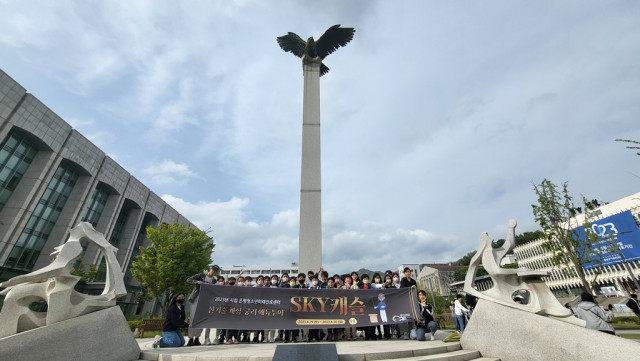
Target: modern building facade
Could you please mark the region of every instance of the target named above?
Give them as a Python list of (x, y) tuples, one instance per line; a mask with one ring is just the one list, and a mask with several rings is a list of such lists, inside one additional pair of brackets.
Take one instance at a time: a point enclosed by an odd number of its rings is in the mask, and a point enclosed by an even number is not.
[[(88, 222), (118, 249), (117, 258), (123, 271), (128, 294), (120, 302), (126, 316), (152, 312), (155, 304), (138, 302), (139, 295), (143, 292), (138, 283), (131, 275), (130, 267), (137, 254), (139, 246), (149, 244), (145, 232), (147, 226), (155, 226), (160, 222), (193, 225), (185, 218), (103, 152), (0, 69), (0, 282), (21, 274), (25, 274), (49, 264), (54, 248), (66, 242), (71, 228), (83, 221)], [(103, 255), (91, 244), (85, 250), (84, 265), (101, 265)], [(86, 292), (101, 292), (104, 282), (87, 283)]]
[[(615, 235), (619, 237), (625, 234), (629, 238), (623, 242), (620, 237), (615, 243), (622, 246), (627, 254), (638, 254), (640, 250), (640, 240), (638, 235), (640, 222), (640, 192), (602, 206), (589, 212), (588, 222), (596, 229), (612, 235), (611, 231), (615, 229)], [(602, 296), (626, 296), (630, 293), (640, 291), (632, 277), (640, 278), (640, 259), (636, 257), (619, 257), (620, 250), (615, 250), (603, 257), (602, 266), (584, 267), (587, 281), (597, 286)], [(576, 295), (582, 292), (581, 283), (575, 271), (571, 267), (553, 265), (551, 261), (552, 253), (543, 246), (546, 240), (540, 239), (513, 248), (519, 266), (523, 266), (531, 269), (548, 271), (551, 275), (543, 279), (558, 298)], [(586, 214), (580, 214), (576, 218), (572, 227), (577, 227), (585, 223)], [(625, 215), (630, 220), (622, 227), (616, 220)]]

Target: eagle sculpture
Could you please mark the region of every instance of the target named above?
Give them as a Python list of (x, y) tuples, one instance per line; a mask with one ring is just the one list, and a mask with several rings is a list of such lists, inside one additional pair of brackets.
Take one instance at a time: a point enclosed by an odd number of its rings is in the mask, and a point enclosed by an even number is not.
[(304, 64), (315, 62), (320, 62), (320, 77), (330, 71), (322, 62), (324, 58), (338, 49), (338, 48), (347, 44), (352, 40), (355, 32), (355, 28), (341, 28), (338, 24), (327, 29), (323, 35), (316, 41), (311, 36), (306, 42), (296, 34), (291, 32), (283, 36), (277, 37), (277, 41), (281, 48), (286, 52), (290, 52), (298, 57), (302, 58)]

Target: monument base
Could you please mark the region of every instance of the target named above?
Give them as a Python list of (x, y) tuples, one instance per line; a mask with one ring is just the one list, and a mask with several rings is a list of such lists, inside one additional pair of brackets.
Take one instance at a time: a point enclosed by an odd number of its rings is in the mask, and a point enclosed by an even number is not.
[(640, 344), (630, 340), (574, 325), (548, 317), (526, 312), (485, 300), (480, 300), (477, 305), (461, 339), (462, 349), (478, 350), (485, 357), (494, 357), (499, 358), (503, 361), (548, 360), (587, 360), (591, 361), (630, 360), (637, 359), (640, 354)]
[(338, 361), (338, 357), (336, 345), (331, 343), (307, 344), (301, 343), (303, 344), (289, 345), (277, 345), (272, 361), (295, 361), (299, 360), (310, 361)]
[(89, 360), (98, 361), (119, 360), (126, 361), (139, 359), (140, 349), (130, 330), (121, 310), (117, 305), (106, 309), (6, 337), (0, 339), (0, 360), (24, 361), (45, 360)]

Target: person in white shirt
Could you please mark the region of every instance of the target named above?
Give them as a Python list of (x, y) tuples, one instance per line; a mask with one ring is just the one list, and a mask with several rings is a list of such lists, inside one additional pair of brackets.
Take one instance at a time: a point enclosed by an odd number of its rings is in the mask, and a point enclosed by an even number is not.
[(460, 329), (459, 333), (463, 333), (465, 326), (465, 315), (470, 311), (462, 305), (461, 300), (463, 296), (461, 294), (457, 294), (456, 299), (454, 303), (454, 308), (455, 316), (458, 320), (458, 322)]

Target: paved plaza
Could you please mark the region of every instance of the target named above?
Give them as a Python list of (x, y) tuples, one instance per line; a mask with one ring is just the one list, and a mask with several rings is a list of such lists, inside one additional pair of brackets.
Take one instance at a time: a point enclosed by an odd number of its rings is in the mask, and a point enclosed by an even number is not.
[[(442, 341), (451, 331), (437, 331), (435, 341), (393, 340), (363, 341), (365, 340), (332, 342), (336, 347), (339, 360), (393, 360), (397, 359), (406, 360), (417, 360), (416, 356), (423, 360), (496, 360), (498, 359), (480, 358), (478, 351), (468, 350), (462, 350), (459, 342), (446, 342)], [(289, 346), (298, 345), (327, 344), (327, 342), (270, 343), (243, 343), (232, 345), (215, 345), (156, 349), (152, 348), (153, 338), (137, 339), (141, 349), (141, 359), (148, 360), (213, 361), (272, 361), (277, 345), (283, 345)]]

